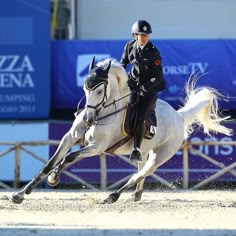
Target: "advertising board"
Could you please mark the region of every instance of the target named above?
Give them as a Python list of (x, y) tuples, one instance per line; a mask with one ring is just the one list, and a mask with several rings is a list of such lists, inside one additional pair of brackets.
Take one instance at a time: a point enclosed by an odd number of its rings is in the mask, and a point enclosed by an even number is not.
[(38, 1), (34, 0), (28, 1), (22, 1), (12, 0), (10, 1), (2, 1), (0, 11), (0, 92), (0, 119), (15, 119), (48, 118), (49, 114), (50, 104), (50, 53), (50, 1)]
[[(199, 181), (205, 179), (220, 170), (220, 167), (204, 159), (199, 155), (191, 151), (189, 153), (189, 175), (190, 181)], [(226, 166), (234, 162), (236, 154), (236, 146), (226, 145), (208, 145), (203, 143), (200, 145), (193, 145), (193, 148), (221, 163)], [(98, 156), (87, 158), (71, 166), (68, 170), (82, 178), (90, 183), (99, 183), (101, 174), (100, 171), (100, 161)], [(169, 181), (178, 182), (182, 183), (183, 179), (183, 151), (181, 148), (172, 158), (155, 171), (156, 174)], [(107, 175), (108, 183), (113, 183), (137, 171), (135, 168), (117, 157), (110, 156), (106, 155)], [(195, 132), (190, 136), (189, 141), (196, 142), (223, 141), (236, 141), (236, 136), (227, 136), (219, 134), (215, 134), (212, 138), (205, 135), (200, 131)], [(60, 140), (69, 129), (71, 125), (70, 123), (58, 123), (54, 122), (49, 124), (49, 131), (50, 139)], [(229, 173), (227, 173), (218, 180), (231, 181), (235, 181), (235, 177)], [(67, 183), (73, 183), (73, 180), (65, 176), (62, 177), (62, 182)], [(236, 123), (227, 123), (226, 126), (233, 129), (236, 134)], [(50, 147), (50, 157), (56, 151), (56, 147)], [(157, 182), (152, 177), (148, 177), (147, 181), (152, 182)], [(71, 151), (79, 150), (80, 146), (74, 146)]]
[[(167, 88), (159, 94), (159, 97), (166, 101), (176, 108), (182, 105), (182, 102), (185, 96), (184, 88), (189, 77), (194, 74), (202, 77), (198, 81), (197, 86), (208, 86), (216, 89), (226, 97), (228, 98), (228, 102), (223, 100), (219, 102), (221, 109), (236, 109), (236, 77), (235, 79), (236, 69), (235, 65), (236, 61), (235, 57), (236, 53), (236, 40), (152, 40), (153, 44), (159, 48), (163, 59), (163, 68), (164, 76), (167, 82)], [(126, 40), (101, 40), (97, 41), (91, 40), (87, 41), (85, 40), (79, 41), (75, 40), (73, 41), (54, 41), (51, 43), (52, 77), (52, 100), (51, 107), (54, 109), (76, 109), (77, 104), (84, 95), (83, 88), (84, 78), (88, 73), (89, 65), (94, 55), (97, 61), (99, 61), (105, 58), (117, 59), (119, 62)]]

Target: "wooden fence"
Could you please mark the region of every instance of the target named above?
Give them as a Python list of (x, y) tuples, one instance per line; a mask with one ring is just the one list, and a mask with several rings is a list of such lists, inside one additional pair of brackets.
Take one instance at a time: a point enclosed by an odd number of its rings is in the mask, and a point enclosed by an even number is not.
[[(213, 146), (219, 145), (217, 146), (225, 145), (236, 146), (236, 141), (227, 141), (195, 142), (191, 142), (189, 141), (184, 144), (182, 148), (183, 150), (183, 183), (182, 187), (188, 190), (191, 179), (190, 181), (189, 176), (189, 155), (190, 151), (195, 153), (199, 158), (202, 158), (218, 167), (219, 169), (216, 173), (196, 184), (192, 189), (198, 189), (217, 179), (218, 178), (227, 173), (229, 173), (236, 178), (236, 170), (234, 170), (236, 167), (236, 157), (232, 157), (232, 163), (226, 166), (225, 164), (216, 160), (193, 147), (194, 146), (206, 145), (210, 146), (215, 145)], [(20, 161), (22, 153), (26, 153), (37, 160), (46, 163), (46, 160), (39, 156), (35, 153), (28, 149), (28, 147), (37, 146), (43, 146), (58, 145), (60, 141), (51, 140), (46, 141), (42, 141), (20, 142), (0, 142), (0, 146), (7, 146), (8, 148), (0, 154), (0, 158), (4, 158), (8, 153), (14, 152), (15, 159), (14, 174), (14, 179), (12, 187), (0, 181), (0, 186), (4, 188), (18, 188), (21, 182), (20, 177), (21, 166), (20, 165)], [(100, 188), (104, 190), (113, 189), (124, 183), (129, 179), (132, 174), (125, 177), (116, 182), (109, 186), (107, 184), (107, 174), (106, 155), (104, 154), (99, 156), (100, 160), (100, 171), (101, 175), (100, 182)], [(86, 181), (74, 174), (64, 169), (63, 173), (67, 176), (84, 185), (90, 189), (96, 189), (95, 187)], [(150, 176), (171, 189), (176, 189), (177, 187), (165, 179), (155, 173)], [(135, 167), (137, 165), (131, 162), (126, 156), (117, 156), (122, 160)]]

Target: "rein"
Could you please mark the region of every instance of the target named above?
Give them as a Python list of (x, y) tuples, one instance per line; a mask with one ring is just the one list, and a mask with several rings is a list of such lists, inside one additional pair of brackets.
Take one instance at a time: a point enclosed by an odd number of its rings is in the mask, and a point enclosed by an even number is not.
[(122, 108), (113, 112), (101, 117), (98, 117), (97, 119), (98, 121), (106, 118), (113, 115), (118, 113), (127, 108), (127, 105)]
[[(97, 121), (101, 120), (113, 115), (118, 113), (127, 108), (127, 103), (125, 106), (115, 111), (104, 116), (100, 117), (97, 118)], [(137, 92), (132, 92), (128, 94), (116, 100), (117, 99), (112, 100), (114, 101), (106, 105), (103, 105), (104, 108), (106, 108), (112, 105), (114, 105), (118, 102), (127, 97), (132, 95), (132, 94)]]
[(104, 95), (102, 101), (97, 104), (94, 106), (90, 105), (86, 105), (86, 107), (91, 108), (96, 110), (97, 118), (96, 120), (98, 121), (106, 118), (118, 113), (127, 108), (127, 105), (126, 105), (118, 110), (115, 111), (104, 116), (100, 117), (98, 117), (101, 109), (101, 107), (99, 109), (99, 105), (100, 107), (101, 105), (104, 109), (112, 105), (115, 106), (116, 103), (122, 100), (127, 97), (132, 95), (133, 94), (137, 92), (133, 91), (130, 93), (118, 99), (115, 99), (110, 103), (106, 105), (105, 106), (105, 101), (107, 97), (106, 94), (107, 89), (107, 85), (105, 82), (105, 88)]
[[(135, 93), (137, 92), (134, 91), (130, 93), (116, 100), (117, 99), (112, 100), (114, 101), (106, 105), (104, 105), (104, 104), (103, 102), (103, 107), (106, 108), (112, 105), (114, 105), (118, 102), (129, 96), (130, 96)], [(104, 116), (97, 118), (97, 120), (101, 120), (113, 115), (118, 113), (127, 108), (127, 105), (125, 105), (125, 106), (114, 112), (108, 114)], [(101, 105), (101, 103), (100, 103), (97, 105), (95, 106), (88, 105), (86, 106), (92, 108), (96, 109), (98, 106), (98, 105)], [(77, 108), (77, 110), (81, 110), (79, 109), (81, 101), (86, 97), (84, 96), (79, 102)]]
[(103, 106), (105, 108), (109, 107), (111, 105), (115, 105), (115, 103), (127, 97), (132, 95), (132, 94), (136, 92), (132, 92), (116, 100), (114, 98), (113, 102), (112, 102), (108, 104)]

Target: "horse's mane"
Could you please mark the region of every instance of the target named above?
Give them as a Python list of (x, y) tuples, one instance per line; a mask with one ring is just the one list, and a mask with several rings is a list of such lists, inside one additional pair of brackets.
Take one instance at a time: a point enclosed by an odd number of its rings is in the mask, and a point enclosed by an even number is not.
[[(127, 84), (128, 76), (126, 71), (122, 65), (116, 60), (112, 60), (111, 62), (111, 66), (109, 72), (109, 74), (111, 74), (114, 76), (109, 76), (109, 79), (112, 78), (118, 79), (117, 80), (119, 86), (119, 89), (122, 95), (126, 95), (124, 93), (128, 92), (127, 91)], [(102, 67), (106, 67), (108, 64), (110, 60), (111, 59), (106, 59), (97, 63), (97, 66)]]

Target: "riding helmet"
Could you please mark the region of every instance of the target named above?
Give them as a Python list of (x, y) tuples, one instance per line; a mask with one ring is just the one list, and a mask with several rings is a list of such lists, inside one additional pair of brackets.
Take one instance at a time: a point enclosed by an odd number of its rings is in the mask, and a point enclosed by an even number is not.
[(147, 21), (143, 20), (139, 20), (135, 22), (132, 26), (132, 34), (148, 34), (152, 33), (152, 29), (150, 24)]

